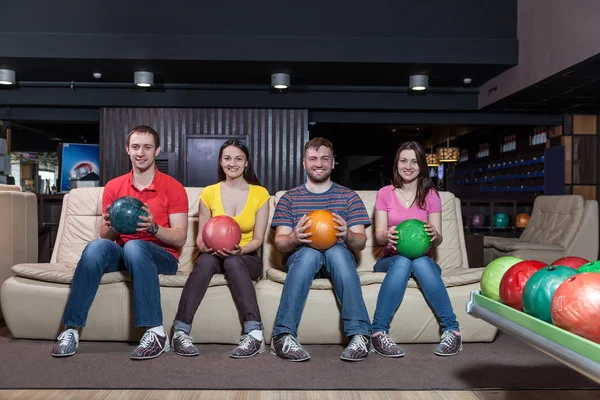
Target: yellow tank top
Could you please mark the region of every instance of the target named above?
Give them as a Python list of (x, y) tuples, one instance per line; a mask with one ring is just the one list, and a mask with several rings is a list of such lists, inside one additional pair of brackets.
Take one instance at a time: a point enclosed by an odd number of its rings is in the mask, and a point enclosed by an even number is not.
[[(242, 247), (249, 243), (252, 239), (256, 220), (256, 215), (259, 209), (269, 200), (270, 196), (266, 188), (256, 185), (250, 185), (249, 191), (245, 205), (241, 213), (232, 217), (240, 226), (242, 233), (242, 237), (238, 246)], [(200, 199), (206, 207), (210, 210), (212, 217), (223, 215), (227, 215), (224, 210), (221, 195), (221, 181), (219, 183), (205, 187), (200, 195)]]

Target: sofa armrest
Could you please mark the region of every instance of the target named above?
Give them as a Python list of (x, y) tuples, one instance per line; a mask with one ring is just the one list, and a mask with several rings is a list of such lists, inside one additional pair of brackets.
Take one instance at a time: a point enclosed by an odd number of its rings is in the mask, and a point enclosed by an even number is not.
[(492, 236), (486, 236), (484, 239), (484, 248), (494, 248), (500, 251), (509, 252), (520, 250), (559, 251), (564, 251), (565, 249), (559, 245), (549, 244), (544, 244), (532, 243), (513, 238), (496, 237)]

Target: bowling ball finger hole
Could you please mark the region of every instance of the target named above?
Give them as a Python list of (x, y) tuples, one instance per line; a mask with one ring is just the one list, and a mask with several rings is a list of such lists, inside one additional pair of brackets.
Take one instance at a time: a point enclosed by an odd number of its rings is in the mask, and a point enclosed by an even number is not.
[(548, 271), (554, 271), (557, 269), (554, 267), (548, 267)]
[(568, 280), (566, 281), (571, 282), (573, 281), (577, 278), (575, 276), (568, 278)]

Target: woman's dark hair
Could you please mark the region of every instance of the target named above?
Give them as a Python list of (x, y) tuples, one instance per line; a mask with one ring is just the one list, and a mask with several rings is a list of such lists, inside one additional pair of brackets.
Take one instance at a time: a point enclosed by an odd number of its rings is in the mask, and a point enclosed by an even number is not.
[(430, 190), (438, 191), (429, 174), (425, 153), (423, 148), (418, 142), (411, 141), (402, 144), (397, 151), (393, 167), (393, 184), (394, 188), (403, 188), (403, 182), (398, 170), (398, 164), (401, 152), (405, 150), (414, 150), (419, 170), (419, 174), (417, 178), (417, 188), (415, 200), (416, 203), (419, 208), (424, 208), (425, 204), (425, 199)]
[(234, 139), (230, 139), (225, 142), (221, 147), (219, 152), (218, 163), (218, 178), (217, 182), (225, 181), (226, 176), (221, 165), (221, 159), (224, 149), (230, 146), (234, 146), (241, 150), (245, 154), (247, 161), (247, 165), (244, 169), (243, 176), (247, 183), (257, 185), (261, 185), (252, 167), (248, 147), (244, 143), (239, 140)]

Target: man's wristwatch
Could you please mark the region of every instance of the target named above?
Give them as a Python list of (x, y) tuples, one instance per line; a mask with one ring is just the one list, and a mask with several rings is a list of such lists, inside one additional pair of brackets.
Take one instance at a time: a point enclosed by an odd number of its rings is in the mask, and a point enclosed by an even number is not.
[(157, 235), (155, 234), (159, 231), (159, 227), (154, 221), (153, 224), (147, 229), (147, 233), (151, 234), (152, 235)]

